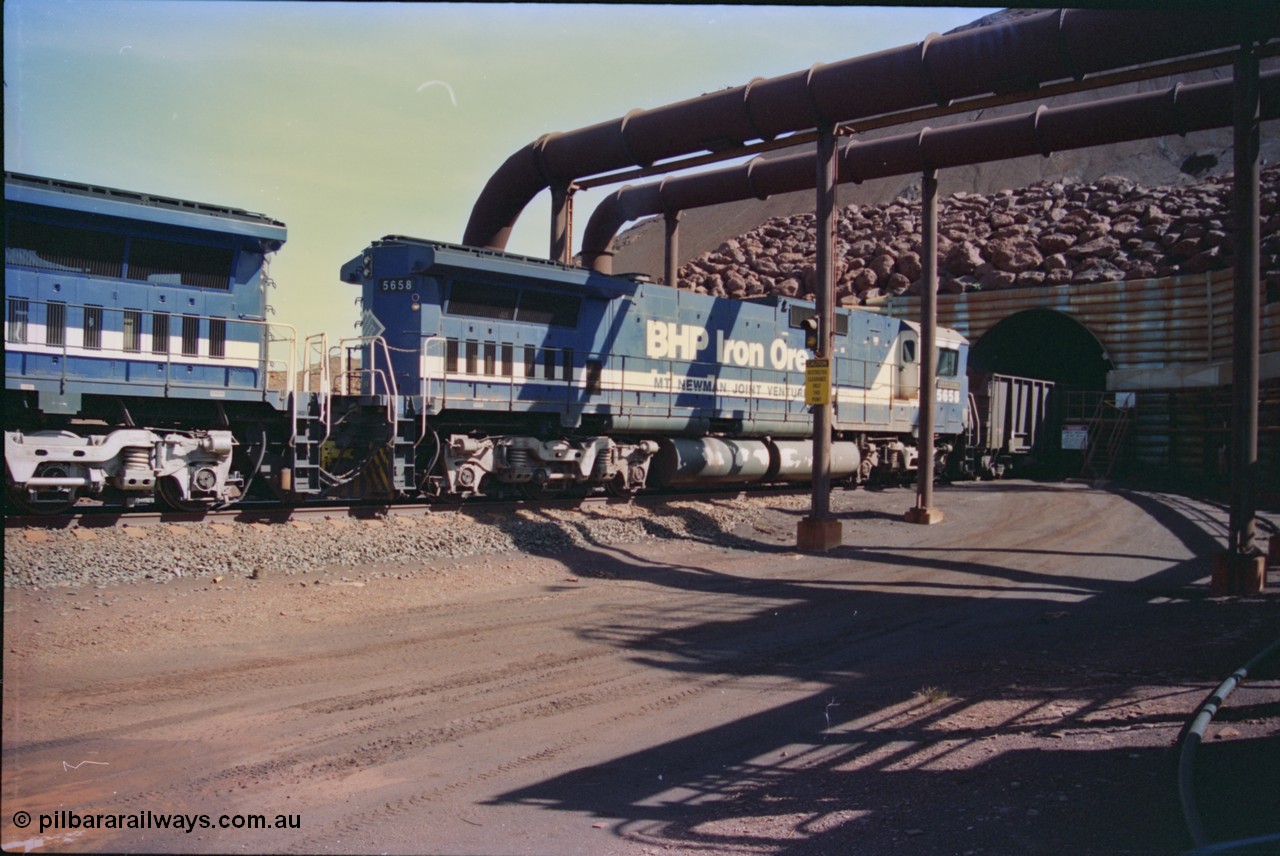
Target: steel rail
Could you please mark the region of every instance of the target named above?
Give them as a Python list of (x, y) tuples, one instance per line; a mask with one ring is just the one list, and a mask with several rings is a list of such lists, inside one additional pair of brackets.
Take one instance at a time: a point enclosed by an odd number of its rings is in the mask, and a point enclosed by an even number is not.
[(807, 489), (789, 486), (744, 489), (736, 487), (718, 491), (703, 489), (681, 491), (677, 489), (618, 497), (603, 495), (585, 497), (507, 500), (476, 499), (432, 502), (340, 501), (292, 506), (257, 503), (207, 511), (187, 512), (164, 510), (132, 510), (115, 507), (85, 507), (71, 514), (54, 516), (8, 515), (4, 516), (4, 529), (9, 532), (30, 529), (104, 529), (126, 526), (148, 527), (169, 524), (196, 523), (284, 523), (311, 518), (343, 518), (355, 520), (380, 520), (395, 517), (428, 516), (443, 514), (490, 514), (532, 509), (570, 509), (620, 505), (650, 506), (675, 502), (704, 501), (807, 495)]

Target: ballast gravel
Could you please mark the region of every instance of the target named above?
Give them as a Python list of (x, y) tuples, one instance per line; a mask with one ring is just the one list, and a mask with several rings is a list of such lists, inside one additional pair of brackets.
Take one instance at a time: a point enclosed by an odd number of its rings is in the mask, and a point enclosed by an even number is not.
[(290, 576), (332, 569), (395, 566), (397, 573), (412, 573), (414, 566), (434, 561), (514, 552), (549, 556), (576, 546), (644, 543), (648, 540), (696, 540), (718, 546), (739, 546), (745, 543), (739, 532), (750, 531), (758, 538), (763, 512), (808, 508), (808, 497), (760, 498), (668, 503), (659, 506), (623, 505), (586, 506), (575, 509), (523, 509), (501, 514), (482, 510), (363, 519), (345, 516), (283, 523), (195, 523), (9, 532), (5, 539), (4, 586), (42, 589), (192, 578)]

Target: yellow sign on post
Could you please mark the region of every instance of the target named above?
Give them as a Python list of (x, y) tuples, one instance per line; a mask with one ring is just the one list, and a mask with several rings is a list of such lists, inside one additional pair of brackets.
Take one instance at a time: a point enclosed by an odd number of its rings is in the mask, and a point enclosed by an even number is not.
[(805, 372), (805, 404), (812, 406), (830, 405), (831, 395), (830, 359), (826, 358), (818, 359), (812, 358), (806, 361)]

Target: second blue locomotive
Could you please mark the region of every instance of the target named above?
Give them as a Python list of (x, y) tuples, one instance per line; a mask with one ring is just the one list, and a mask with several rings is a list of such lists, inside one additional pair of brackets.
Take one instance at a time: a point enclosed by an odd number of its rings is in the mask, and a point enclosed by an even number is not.
[[(481, 494), (514, 487), (532, 496), (596, 486), (621, 494), (643, 487), (725, 482), (806, 481), (812, 477), (812, 414), (804, 402), (805, 327), (816, 311), (811, 302), (782, 297), (737, 301), (673, 289), (638, 277), (605, 276), (554, 262), (394, 235), (375, 242), (342, 268), (342, 278), (361, 287), (364, 338), (360, 342), (363, 402), (347, 397), (345, 424), (361, 425), (382, 408), (381, 396), (396, 404), (400, 452), (395, 455), (397, 480), (433, 496)], [(918, 330), (914, 324), (857, 309), (839, 309), (835, 317), (832, 479), (857, 481), (878, 475), (913, 473), (918, 451), (914, 437), (920, 404)], [(936, 425), (943, 454), (965, 427), (967, 341), (951, 330), (939, 332)]]
[(199, 510), (235, 501), (247, 494), (256, 473), (279, 463), (289, 444), (294, 337), (289, 326), (267, 322), (265, 261), (287, 238), (283, 223), (239, 209), (6, 172), (4, 221), (6, 322), (4, 415), (7, 494), (23, 510), (50, 513), (68, 509), (82, 497), (105, 498), (126, 505), (158, 496), (172, 507)]

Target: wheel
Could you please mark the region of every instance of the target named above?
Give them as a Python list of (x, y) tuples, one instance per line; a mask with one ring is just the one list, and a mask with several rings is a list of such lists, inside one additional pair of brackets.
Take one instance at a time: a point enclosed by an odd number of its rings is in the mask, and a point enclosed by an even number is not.
[[(6, 493), (9, 503), (21, 513), (36, 516), (47, 516), (65, 513), (77, 503), (78, 491), (70, 487), (54, 487), (30, 489), (21, 488), (11, 483), (6, 483)], [(42, 477), (63, 478), (68, 476), (67, 470), (59, 464), (44, 464), (36, 469), (35, 475)]]
[(172, 511), (190, 513), (198, 513), (208, 511), (212, 504), (206, 501), (189, 499), (184, 497), (181, 485), (176, 476), (170, 476), (159, 479), (156, 484), (157, 500)]
[[(22, 513), (34, 515), (55, 515), (65, 513), (76, 504), (80, 491), (75, 487), (55, 487), (21, 488), (6, 480), (6, 497), (11, 504)], [(72, 466), (59, 462), (46, 462), (38, 465), (33, 472), (33, 477), (54, 478), (69, 478), (72, 474)], [(44, 430), (34, 432), (29, 436), (33, 439), (55, 438), (62, 439), (79, 440), (79, 436), (73, 432), (62, 430)]]
[(538, 501), (547, 499), (558, 494), (558, 492), (548, 488), (545, 483), (531, 482), (523, 482), (518, 485), (521, 494), (527, 499), (533, 501)]
[(608, 496), (616, 498), (626, 498), (631, 496), (635, 493), (635, 489), (629, 487), (623, 474), (620, 473), (612, 479), (604, 483), (605, 492)]

